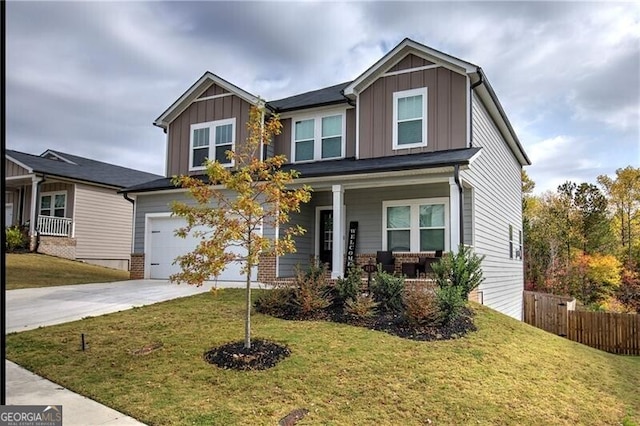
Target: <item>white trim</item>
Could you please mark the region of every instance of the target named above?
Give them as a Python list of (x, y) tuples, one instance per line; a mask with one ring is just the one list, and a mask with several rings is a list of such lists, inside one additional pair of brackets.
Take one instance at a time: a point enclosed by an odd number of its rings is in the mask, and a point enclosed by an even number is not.
[(201, 98), (197, 98), (193, 101), (195, 102), (199, 102), (201, 101), (212, 100), (217, 99), (229, 96), (233, 96), (233, 93), (229, 92), (221, 94), (215, 95), (214, 95)]
[(315, 258), (319, 258), (320, 252), (319, 254), (320, 234), (320, 211), (332, 211), (333, 209), (332, 205), (324, 206), (316, 206), (315, 211), (315, 223), (314, 246), (314, 254)]
[[(201, 123), (190, 124), (189, 155), (189, 171), (196, 171), (205, 170), (206, 166), (192, 166), (193, 162), (193, 150), (194, 152), (193, 141), (194, 131), (200, 129), (209, 128), (209, 141), (207, 158), (215, 160), (215, 154), (216, 146), (215, 144), (217, 128), (223, 126), (232, 125), (232, 138), (230, 151), (235, 151), (236, 147), (236, 134), (237, 130), (235, 117), (231, 118)], [(235, 162), (231, 161), (230, 163), (220, 163), (226, 167), (233, 167)], [(200, 147), (201, 150), (204, 147)]]
[(408, 73), (427, 70), (432, 69), (438, 68), (442, 68), (443, 66), (439, 64), (430, 64), (432, 65), (428, 65), (417, 67), (411, 68), (395, 71), (383, 73), (380, 77), (386, 77), (398, 75)]
[(26, 175), (14, 176), (7, 177), (6, 176), (5, 181), (13, 181), (24, 180), (28, 180), (34, 177), (34, 175), (32, 174), (24, 174)]
[[(346, 108), (326, 110), (323, 114), (303, 114), (297, 115), (291, 118), (291, 141), (290, 148), (291, 156), (290, 163), (303, 163), (341, 159), (345, 158), (346, 154)], [(337, 157), (322, 158), (322, 119), (335, 116), (341, 116), (341, 155)], [(313, 120), (314, 124), (314, 139), (313, 137), (314, 150), (313, 159), (296, 161), (296, 141), (295, 126), (296, 122), (306, 121)], [(305, 141), (308, 139), (304, 139), (300, 141)]]
[(32, 168), (17, 160), (12, 157), (8, 154), (5, 154), (5, 158), (13, 162), (19, 166), (27, 170), (29, 174), (32, 174), (33, 173), (33, 169)]
[(72, 186), (73, 186), (73, 206), (72, 223), (71, 238), (75, 238), (76, 219), (77, 205), (77, 201), (78, 185), (74, 183)]
[(167, 125), (166, 129), (165, 130), (165, 176), (169, 176), (169, 164), (170, 160), (169, 155), (169, 146), (170, 140), (169, 135), (170, 129), (170, 125)]
[[(413, 89), (395, 92), (393, 94), (393, 115), (392, 132), (393, 150), (399, 150), (420, 147), (424, 147), (428, 145), (428, 89), (426, 86), (421, 88)], [(401, 99), (418, 95), (422, 96), (423, 111), (422, 112), (422, 142), (411, 144), (398, 144), (398, 101)]]
[(34, 236), (36, 231), (38, 207), (39, 198), (38, 197), (39, 188), (38, 183), (42, 181), (43, 179), (34, 175), (32, 178), (31, 196), (30, 213), (29, 224), (30, 222), (30, 236)]
[(130, 196), (128, 197), (134, 200), (133, 207), (132, 223), (131, 244), (131, 253), (135, 253), (135, 243), (136, 229), (137, 207), (137, 197), (135, 196)]
[(466, 84), (466, 93), (465, 97), (466, 101), (466, 138), (467, 142), (465, 146), (470, 147), (472, 146), (471, 135), (471, 107), (472, 109), (471, 100), (470, 78), (467, 74), (465, 78)]
[(47, 154), (49, 154), (55, 157), (64, 162), (71, 164), (77, 165), (78, 164), (74, 162), (65, 158), (57, 153), (49, 149), (50, 150), (47, 150), (39, 156), (44, 158)]
[(411, 208), (410, 225), (410, 253), (420, 252), (419, 206), (424, 205), (444, 205), (444, 251), (450, 251), (450, 240), (446, 237), (451, 233), (450, 212), (450, 199), (446, 197), (435, 197), (433, 198), (395, 200), (383, 201), (382, 206), (382, 249), (387, 251), (387, 208), (397, 206), (408, 206)]
[(344, 241), (345, 233), (344, 226), (346, 214), (344, 204), (344, 189), (342, 185), (338, 184), (332, 186), (333, 227), (332, 264), (331, 278), (336, 279), (342, 277), (344, 274)]
[(335, 115), (343, 111), (346, 113), (346, 110), (357, 108), (348, 104), (341, 104), (339, 105), (328, 105), (300, 110), (287, 111), (283, 113), (279, 114), (281, 120), (297, 118), (306, 116), (307, 117), (312, 117), (330, 115)]
[(62, 217), (66, 218), (68, 202), (68, 190), (60, 190), (58, 191), (53, 191), (41, 192), (38, 197), (39, 201), (37, 212), (38, 216), (45, 216), (41, 214), (42, 208), (41, 202), (43, 197), (47, 196), (51, 196), (51, 205), (49, 209), (52, 214), (48, 216), (54, 217), (58, 217), (55, 214), (55, 210), (58, 210), (55, 207), (55, 196), (58, 195), (64, 194), (65, 200), (64, 212)]
[(458, 186), (453, 177), (449, 178), (450, 192), (450, 211), (449, 211), (451, 227), (450, 236), (450, 247), (457, 252), (460, 244), (464, 243), (460, 237), (460, 210), (464, 207), (460, 205), (459, 190)]

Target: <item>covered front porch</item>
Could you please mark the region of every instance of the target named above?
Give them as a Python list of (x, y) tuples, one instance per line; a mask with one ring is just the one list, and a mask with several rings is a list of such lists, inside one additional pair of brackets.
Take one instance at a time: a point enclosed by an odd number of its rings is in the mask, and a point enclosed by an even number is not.
[[(292, 223), (299, 224), (308, 231), (304, 235), (296, 238), (297, 252), (276, 259), (277, 278), (293, 277), (297, 265), (304, 267), (314, 258), (327, 265), (333, 279), (344, 276), (348, 264), (354, 263), (360, 266), (377, 263), (376, 256), (379, 251), (391, 251), (393, 258), (393, 271), (407, 275), (409, 269), (403, 268), (403, 264), (415, 264), (425, 257), (434, 257), (436, 253), (456, 250), (459, 244), (473, 245), (473, 188), (459, 177), (453, 167), (436, 169), (389, 172), (366, 175), (332, 177), (316, 183), (310, 178), (308, 183), (314, 190), (311, 202), (303, 206), (300, 213), (292, 216)], [(410, 272), (417, 278), (421, 275)]]

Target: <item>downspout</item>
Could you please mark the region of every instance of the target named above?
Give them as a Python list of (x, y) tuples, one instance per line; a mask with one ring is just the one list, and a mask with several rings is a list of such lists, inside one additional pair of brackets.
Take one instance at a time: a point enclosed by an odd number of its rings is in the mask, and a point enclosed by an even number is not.
[(464, 217), (463, 190), (460, 179), (459, 172), (459, 164), (454, 164), (454, 180), (458, 188), (459, 196), (459, 245), (463, 244), (464, 240)]
[(130, 198), (131, 197), (129, 197), (127, 192), (123, 192), (123, 196), (126, 200), (130, 202), (134, 205), (135, 205), (135, 200)]
[(470, 131), (470, 139), (469, 143), (470, 147), (473, 147), (473, 92), (475, 88), (484, 83), (484, 76), (481, 68), (478, 66), (476, 71), (479, 77), (479, 80), (470, 86), (470, 96), (469, 100), (471, 103), (469, 110), (469, 115), (470, 115), (469, 119)]

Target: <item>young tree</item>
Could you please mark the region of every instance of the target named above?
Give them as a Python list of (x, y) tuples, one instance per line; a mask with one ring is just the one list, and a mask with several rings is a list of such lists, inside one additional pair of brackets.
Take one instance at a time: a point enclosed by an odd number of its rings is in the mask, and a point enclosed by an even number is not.
[[(182, 202), (173, 202), (172, 207), (173, 214), (185, 218), (187, 225), (175, 231), (177, 235), (184, 238), (191, 232), (201, 240), (194, 250), (175, 259), (183, 271), (171, 276), (171, 280), (199, 286), (211, 277), (217, 277), (230, 262), (242, 263), (241, 273), (246, 277), (245, 329), (244, 348), (251, 349), (251, 269), (259, 264), (260, 255), (280, 255), (295, 252), (294, 236), (301, 235), (306, 231), (298, 225), (282, 228), (290, 221), (290, 212), (299, 212), (301, 204), (309, 202), (312, 193), (309, 186), (290, 187), (299, 174), (295, 170), (283, 171), (282, 166), (287, 160), (282, 155), (261, 159), (262, 147), (268, 145), (274, 136), (282, 132), (279, 117), (275, 115), (265, 122), (265, 107), (252, 107), (247, 125), (248, 135), (246, 142), (236, 147), (236, 151), (226, 151), (227, 156), (235, 166), (230, 168), (210, 159), (206, 161), (206, 179), (189, 176), (173, 177), (174, 185), (186, 188), (197, 204), (193, 205)], [(268, 226), (279, 230), (279, 237), (275, 238), (263, 235), (260, 230)], [(244, 248), (242, 255), (233, 248)]]

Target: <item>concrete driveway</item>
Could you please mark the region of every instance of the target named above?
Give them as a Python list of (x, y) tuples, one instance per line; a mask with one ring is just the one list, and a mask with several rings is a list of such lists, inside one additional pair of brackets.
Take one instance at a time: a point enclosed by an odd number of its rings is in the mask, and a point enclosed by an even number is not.
[[(103, 283), (14, 290), (6, 291), (7, 317), (7, 333), (29, 330), (41, 326), (52, 325), (81, 319), (88, 316), (95, 316), (209, 291), (213, 287), (211, 283), (198, 287), (174, 284), (164, 280), (132, 280), (120, 282)], [(5, 363), (7, 376), (6, 380), (7, 405), (63, 405), (63, 421), (66, 426), (107, 425), (144, 425), (143, 423), (38, 376), (7, 360)], [(218, 288), (244, 288), (244, 282), (218, 282)], [(262, 287), (256, 283), (251, 286), (256, 289)]]
[[(211, 290), (212, 282), (199, 287), (182, 284), (178, 285), (164, 280), (130, 280), (118, 282), (88, 284), (12, 290), (6, 292), (6, 307), (7, 333), (24, 331), (43, 326), (63, 323), (81, 319), (88, 316), (95, 316), (128, 309), (135, 307), (205, 292)], [(217, 282), (218, 288), (244, 288), (244, 282)], [(257, 283), (251, 287), (260, 288)]]

